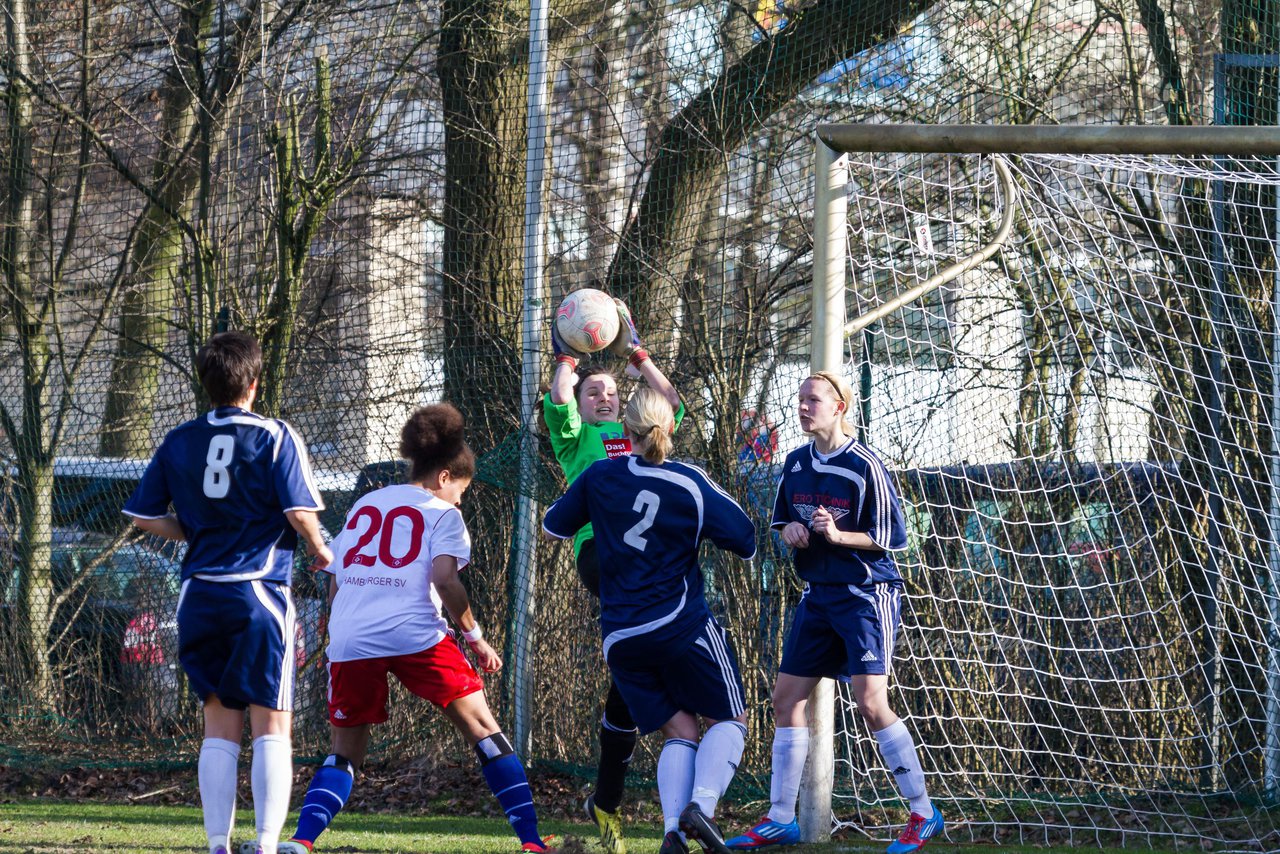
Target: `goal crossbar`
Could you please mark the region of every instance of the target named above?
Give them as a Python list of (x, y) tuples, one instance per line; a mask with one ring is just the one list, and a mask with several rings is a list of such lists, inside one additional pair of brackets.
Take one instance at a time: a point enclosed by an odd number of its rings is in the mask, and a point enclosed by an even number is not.
[(1071, 154), (1221, 156), (1280, 157), (1280, 127), (1206, 126), (1055, 126), (885, 124), (825, 124), (818, 127), (817, 138), (838, 152), (997, 154)]

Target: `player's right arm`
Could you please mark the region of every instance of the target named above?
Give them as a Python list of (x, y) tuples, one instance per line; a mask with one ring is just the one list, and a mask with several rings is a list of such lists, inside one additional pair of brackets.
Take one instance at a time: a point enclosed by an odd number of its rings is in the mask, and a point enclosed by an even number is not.
[(567, 492), (550, 507), (544, 517), (543, 524), (544, 535), (550, 540), (558, 540), (572, 538), (579, 529), (591, 521), (586, 498), (590, 467), (570, 484)]
[(162, 459), (167, 444), (162, 444), (148, 465), (133, 492), (121, 510), (132, 519), (133, 525), (146, 532), (169, 540), (186, 541), (185, 532), (176, 516), (168, 511), (172, 499)]
[(576, 373), (577, 364), (585, 356), (566, 344), (560, 337), (553, 316), (551, 324), (551, 337), (555, 362), (550, 393), (550, 401), (558, 406), (563, 406), (574, 400), (574, 387), (578, 381)]

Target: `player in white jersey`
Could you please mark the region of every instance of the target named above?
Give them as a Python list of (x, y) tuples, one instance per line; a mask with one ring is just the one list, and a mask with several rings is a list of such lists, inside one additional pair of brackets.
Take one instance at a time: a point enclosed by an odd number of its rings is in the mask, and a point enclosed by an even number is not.
[(446, 611), (486, 673), (502, 667), (501, 657), (484, 639), (458, 574), (470, 561), (470, 538), (458, 506), (475, 473), (475, 456), (465, 442), (462, 415), (448, 403), (416, 409), (402, 430), (400, 452), (410, 463), (409, 483), (382, 488), (362, 497), (349, 512), (343, 531), (334, 539), (330, 577), (329, 710), (333, 749), (311, 781), (292, 840), (281, 843), (280, 852), (306, 853), (349, 798), (356, 771), (365, 758), (371, 726), (387, 721), (388, 675), (393, 675), (411, 692), (437, 705), (476, 751), (484, 777), (503, 808), (526, 853), (552, 851), (539, 834), (536, 814), (523, 766), (488, 708), (481, 678), (462, 653), (445, 620)]
[(910, 805), (910, 818), (900, 837), (888, 847), (888, 854), (912, 854), (943, 829), (943, 818), (927, 795), (918, 753), (911, 733), (888, 705), (888, 673), (899, 622), (902, 581), (891, 553), (907, 548), (904, 516), (885, 466), (868, 447), (854, 439), (845, 422), (853, 400), (853, 390), (839, 374), (822, 370), (802, 381), (797, 408), (801, 427), (814, 441), (790, 453), (784, 462), (771, 523), (786, 545), (794, 550), (795, 571), (805, 583), (804, 594), (792, 620), (773, 694), (776, 728), (772, 752), (771, 806), (767, 816), (744, 834), (726, 841), (730, 849), (749, 850), (801, 841), (795, 814), (797, 795), (808, 748), (805, 708), (812, 690), (823, 676), (847, 680), (858, 710), (875, 737), (885, 763)]

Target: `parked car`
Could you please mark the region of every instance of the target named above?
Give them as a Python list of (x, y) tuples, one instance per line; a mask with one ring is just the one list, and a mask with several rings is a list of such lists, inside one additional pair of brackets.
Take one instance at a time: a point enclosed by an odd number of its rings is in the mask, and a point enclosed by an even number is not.
[[(94, 721), (122, 711), (136, 712), (136, 700), (145, 698), (152, 704), (169, 702), (166, 697), (180, 698), (182, 681), (177, 665), (176, 612), (179, 588), (180, 552), (172, 546), (157, 546), (145, 541), (122, 542), (109, 535), (77, 528), (55, 527), (52, 539), (52, 589), (55, 596), (65, 596), (50, 621), (47, 635), (62, 691), (65, 712)], [(0, 551), (0, 577), (4, 599), (0, 603), (6, 625), (12, 626), (22, 571), (15, 545), (7, 542)], [(176, 710), (178, 698), (169, 704)]]

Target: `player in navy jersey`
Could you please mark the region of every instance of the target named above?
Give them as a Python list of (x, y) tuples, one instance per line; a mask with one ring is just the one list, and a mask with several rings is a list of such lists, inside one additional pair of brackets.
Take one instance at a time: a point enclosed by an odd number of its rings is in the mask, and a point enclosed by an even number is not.
[(484, 672), (495, 673), (503, 666), (500, 656), (485, 640), (458, 573), (470, 563), (471, 540), (458, 506), (475, 475), (475, 456), (464, 440), (464, 420), (456, 408), (444, 402), (416, 409), (401, 430), (400, 454), (410, 462), (409, 482), (380, 488), (361, 497), (350, 510), (342, 532), (333, 541), (334, 560), (325, 570), (329, 575), (329, 713), (332, 751), (311, 780), (292, 840), (281, 843), (281, 853), (306, 854), (349, 799), (356, 773), (365, 758), (372, 726), (388, 720), (389, 677), (394, 675), (410, 692), (436, 705), (475, 750), (484, 776), (526, 852), (553, 852), (539, 834), (537, 817), (523, 765), (489, 709), (480, 676), (463, 655), (444, 618), (447, 611)]
[[(561, 342), (553, 320), (551, 331), (556, 360), (551, 386), (543, 401), (543, 416), (556, 458), (569, 484), (597, 460), (628, 454), (631, 447), (619, 420), (620, 402), (615, 375), (601, 365), (578, 365), (584, 357)], [(602, 848), (609, 854), (626, 854), (619, 812), (624, 789), (625, 775), (637, 742), (637, 727), (615, 683), (609, 686), (599, 732), (600, 753), (594, 790), (583, 806), (598, 829)], [(609, 349), (615, 355), (627, 359), (629, 372), (637, 375), (666, 398), (675, 409), (675, 422), (678, 427), (685, 411), (674, 388), (644, 348), (625, 304), (616, 299), (620, 321), (619, 332)], [(598, 555), (590, 524), (578, 531), (574, 539), (576, 567), (584, 586), (598, 597), (599, 579)]]
[(196, 355), (196, 372), (215, 409), (170, 431), (123, 509), (140, 529), (187, 544), (177, 616), (180, 660), (193, 689), (203, 701), (204, 737), (197, 769), (209, 852), (227, 854), (234, 817), (238, 757), (247, 708), (253, 743), (251, 778), (257, 833), (251, 851), (274, 854), (288, 809), (292, 780), (291, 730), (295, 659), (295, 614), (290, 588), (294, 549), (300, 535), (308, 554), (327, 564), (332, 556), (321, 535), (317, 514), (324, 506), (312, 477), (305, 446), (289, 424), (252, 413), (263, 357), (256, 340), (240, 331), (215, 334)]
[[(681, 831), (710, 851), (727, 852), (713, 818), (716, 805), (730, 783), (742, 753), (746, 731), (743, 689), (733, 645), (708, 608), (697, 553), (703, 539), (749, 559), (755, 552), (755, 527), (737, 503), (696, 467), (668, 460), (676, 417), (668, 399), (652, 388), (639, 388), (630, 399), (623, 420), (631, 453), (597, 462), (585, 470), (545, 515), (544, 530), (551, 538), (567, 539), (589, 521), (593, 527), (600, 568), (599, 587), (604, 656), (616, 683), (641, 732), (662, 731), (666, 739), (656, 773), (665, 824), (661, 854), (683, 854), (687, 849)], [(699, 742), (698, 716), (708, 724)]]
[(773, 694), (776, 730), (772, 751), (771, 807), (767, 815), (749, 831), (728, 841), (729, 848), (746, 850), (801, 841), (794, 814), (809, 742), (804, 711), (812, 690), (823, 676), (848, 680), (858, 709), (876, 738), (882, 757), (910, 806), (911, 816), (899, 839), (888, 847), (889, 854), (907, 854), (920, 848), (943, 828), (943, 817), (929, 800), (917, 751), (911, 734), (887, 703), (888, 674), (899, 620), (902, 581), (891, 553), (907, 548), (903, 512), (885, 466), (868, 447), (852, 438), (845, 421), (853, 398), (852, 389), (837, 373), (820, 370), (800, 385), (798, 408), (801, 430), (813, 436), (813, 441), (789, 454), (784, 461), (771, 524), (794, 553), (795, 571), (806, 584), (784, 650)]

